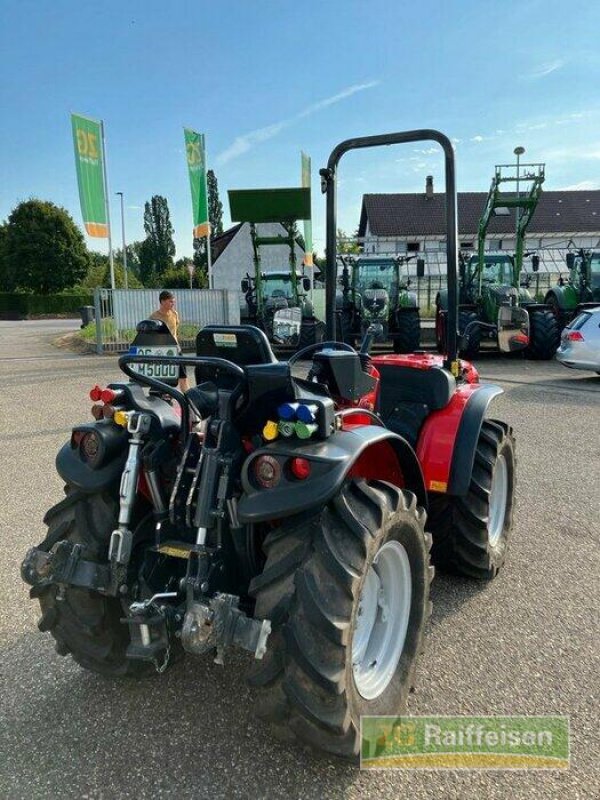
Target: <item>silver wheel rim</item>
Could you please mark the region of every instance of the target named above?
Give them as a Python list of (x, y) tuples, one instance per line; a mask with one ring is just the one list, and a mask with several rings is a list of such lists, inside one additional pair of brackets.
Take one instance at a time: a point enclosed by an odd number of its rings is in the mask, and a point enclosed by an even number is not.
[(380, 549), (368, 571), (360, 597), (352, 646), (352, 666), (355, 686), (362, 697), (368, 700), (376, 699), (386, 689), (394, 674), (402, 653), (407, 632), (411, 608), (412, 582), (410, 563), (406, 549), (397, 541), (389, 541)]
[(490, 545), (493, 547), (497, 545), (503, 531), (505, 518), (508, 493), (508, 470), (506, 460), (504, 456), (500, 455), (497, 460), (490, 494), (489, 509), (488, 537)]

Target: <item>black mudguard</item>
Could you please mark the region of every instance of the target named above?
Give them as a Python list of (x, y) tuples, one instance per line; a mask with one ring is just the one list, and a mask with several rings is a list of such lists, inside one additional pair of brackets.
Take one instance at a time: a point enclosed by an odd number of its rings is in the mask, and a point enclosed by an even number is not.
[[(420, 505), (427, 508), (427, 497), (422, 471), (413, 449), (405, 439), (378, 425), (365, 425), (349, 430), (336, 432), (328, 439), (308, 443), (297, 440), (280, 440), (253, 452), (244, 465), (242, 472), (242, 484), (244, 492), (238, 503), (238, 517), (242, 523), (254, 523), (287, 517), (312, 510), (322, 506), (338, 493), (346, 477), (357, 460), (371, 446), (386, 441), (393, 447), (404, 478), (406, 488), (414, 492)], [(282, 468), (281, 479), (277, 486), (270, 488), (260, 487), (254, 476), (253, 462), (261, 455), (275, 456)], [(310, 460), (312, 470), (309, 478), (300, 482), (287, 473), (286, 461), (294, 457), (301, 457)]]
[(468, 491), (473, 469), (476, 450), (482, 424), (491, 401), (497, 396), (504, 392), (500, 387), (493, 385), (484, 385), (471, 395), (464, 409), (458, 429), (454, 446), (447, 491), (451, 495), (466, 495)]
[(87, 493), (95, 493), (112, 486), (120, 480), (128, 453), (127, 446), (111, 460), (100, 468), (93, 469), (82, 460), (78, 450), (73, 450), (68, 442), (61, 449), (56, 458), (56, 467), (59, 474), (64, 481)]

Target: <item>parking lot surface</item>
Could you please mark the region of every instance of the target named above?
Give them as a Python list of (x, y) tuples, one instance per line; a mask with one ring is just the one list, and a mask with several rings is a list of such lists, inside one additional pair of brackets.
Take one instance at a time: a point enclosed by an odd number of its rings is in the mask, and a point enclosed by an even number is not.
[(77, 324), (0, 323), (0, 502), (2, 612), (0, 626), (0, 798), (287, 798), (533, 798), (597, 798), (600, 794), (598, 707), (600, 700), (600, 549), (600, 377), (567, 370), (556, 363), (536, 363), (486, 354), (476, 362), (483, 380), (500, 383), (506, 393), (494, 402), (493, 411), (512, 425), (516, 431), (518, 466), (517, 511), (509, 555), (503, 572), (488, 586), (437, 575), (433, 587), (434, 609), (416, 687), (408, 708), (411, 714), (565, 714), (571, 717), (572, 768), (563, 772), (519, 771), (361, 772), (353, 767), (275, 742), (252, 714), (250, 692), (243, 681), (249, 657), (232, 652), (224, 668), (207, 659), (188, 658), (165, 674), (136, 683), (107, 682), (55, 653), (51, 636), (37, 632), (38, 604), (31, 601), (18, 572), (25, 551), (44, 537), (43, 513), (62, 497), (62, 484), (54, 468), (55, 453), (68, 437), (73, 423), (90, 420), (89, 388), (120, 379), (115, 357), (77, 356), (53, 348), (51, 338)]

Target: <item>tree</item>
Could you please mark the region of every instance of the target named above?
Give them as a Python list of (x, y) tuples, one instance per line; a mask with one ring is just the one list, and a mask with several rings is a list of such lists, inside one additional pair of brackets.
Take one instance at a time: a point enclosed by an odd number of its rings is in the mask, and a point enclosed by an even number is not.
[(207, 186), (208, 208), (209, 219), (211, 231), (211, 238), (219, 235), (223, 233), (223, 225), (222, 221), (223, 213), (223, 207), (219, 198), (218, 183), (217, 179), (213, 170), (208, 170), (207, 175)]
[(358, 235), (357, 231), (353, 237), (352, 237), (342, 230), (338, 228), (337, 231), (337, 252), (340, 254), (360, 254), (360, 246), (356, 239)]
[(154, 195), (149, 202), (145, 202), (144, 219), (144, 228), (147, 236), (140, 248), (140, 278), (145, 286), (157, 286), (161, 281), (163, 273), (173, 266), (173, 257), (175, 253), (175, 245), (173, 240), (174, 230), (171, 223), (167, 200), (159, 195)]
[[(90, 254), (90, 267), (87, 274), (80, 284), (82, 288), (89, 289), (93, 289), (97, 287), (103, 287), (110, 288), (111, 284), (110, 275), (110, 267), (108, 255), (93, 251)], [(125, 284), (124, 277), (124, 270), (121, 258), (119, 256), (123, 252), (119, 250), (114, 252), (114, 263), (115, 287), (119, 289), (124, 288)], [(128, 262), (128, 288), (143, 288), (138, 278), (131, 270)]]
[(48, 201), (31, 199), (16, 206), (9, 216), (4, 236), (4, 277), (5, 289), (9, 291), (20, 290), (45, 294), (59, 292), (78, 283), (85, 277), (90, 264), (89, 255), (82, 233), (66, 210)]
[[(217, 179), (213, 170), (208, 170), (207, 175), (207, 190), (208, 212), (210, 228), (210, 235), (211, 241), (215, 237), (223, 233), (223, 225), (222, 221), (223, 213), (223, 207), (219, 198), (218, 183)], [(206, 243), (206, 238), (194, 238), (193, 245), (194, 254), (193, 259), (196, 270), (196, 275), (201, 285), (208, 286), (208, 280), (207, 273), (208, 263)]]

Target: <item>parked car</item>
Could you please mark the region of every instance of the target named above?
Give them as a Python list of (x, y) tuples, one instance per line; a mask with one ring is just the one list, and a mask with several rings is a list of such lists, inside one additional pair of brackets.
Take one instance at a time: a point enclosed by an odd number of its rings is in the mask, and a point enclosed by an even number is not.
[(566, 367), (593, 371), (600, 375), (600, 307), (584, 310), (570, 322), (564, 329), (562, 333), (560, 346), (555, 357)]

